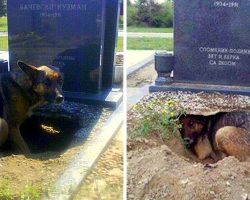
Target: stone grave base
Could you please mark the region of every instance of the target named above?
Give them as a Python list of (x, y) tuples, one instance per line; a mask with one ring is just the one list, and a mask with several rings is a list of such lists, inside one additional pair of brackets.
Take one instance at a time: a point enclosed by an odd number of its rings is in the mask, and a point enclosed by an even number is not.
[(171, 83), (173, 84), (165, 85), (160, 85), (162, 86), (156, 85), (152, 85), (149, 87), (149, 91), (152, 92), (157, 92), (176, 91), (183, 91), (198, 92), (202, 92), (202, 91), (210, 93), (218, 92), (226, 94), (236, 94), (250, 96), (250, 87), (236, 86), (215, 85), (200, 84), (188, 83)]
[(103, 91), (99, 93), (92, 93), (94, 94), (88, 93), (82, 93), (64, 92), (65, 99), (69, 101), (80, 102), (88, 104), (99, 104), (113, 108), (117, 108), (121, 103), (123, 98), (123, 94), (121, 90), (122, 89), (118, 89), (114, 88), (113, 89), (105, 91)]

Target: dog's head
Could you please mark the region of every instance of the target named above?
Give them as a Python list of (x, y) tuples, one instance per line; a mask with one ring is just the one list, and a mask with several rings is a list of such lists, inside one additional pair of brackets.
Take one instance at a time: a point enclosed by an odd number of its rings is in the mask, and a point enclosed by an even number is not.
[(27, 75), (31, 83), (30, 90), (36, 94), (38, 96), (39, 100), (45, 103), (54, 103), (58, 104), (63, 102), (64, 98), (62, 94), (62, 90), (63, 80), (62, 75), (57, 71), (46, 66), (35, 67), (27, 64), (21, 61), (18, 61), (18, 65), (23, 72)]
[(201, 135), (203, 135), (206, 130), (208, 122), (207, 118), (200, 116), (189, 115), (181, 118), (180, 121), (182, 125), (182, 127), (180, 131), (182, 137), (184, 141), (185, 146), (188, 148), (192, 148), (193, 145), (195, 145), (198, 139)]

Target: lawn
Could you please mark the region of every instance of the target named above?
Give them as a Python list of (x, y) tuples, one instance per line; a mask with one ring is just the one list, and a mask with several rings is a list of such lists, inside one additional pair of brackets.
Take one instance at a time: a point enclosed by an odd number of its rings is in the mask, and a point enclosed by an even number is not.
[(7, 17), (0, 17), (0, 32), (7, 32)]
[(8, 50), (8, 37), (6, 36), (2, 37), (0, 37), (0, 51), (4, 51)]
[(160, 28), (144, 27), (127, 27), (127, 32), (145, 32), (160, 33), (171, 33), (173, 32), (173, 28)]
[(123, 37), (118, 37), (116, 48), (116, 51), (121, 52), (123, 52)]
[(130, 50), (164, 50), (173, 51), (173, 41), (172, 39), (160, 38), (128, 38), (127, 41), (127, 48)]

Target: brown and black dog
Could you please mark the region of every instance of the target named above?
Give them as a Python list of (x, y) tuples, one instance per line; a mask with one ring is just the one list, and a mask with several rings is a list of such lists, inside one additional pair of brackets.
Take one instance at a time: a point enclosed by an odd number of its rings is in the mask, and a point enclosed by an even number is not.
[(221, 158), (225, 156), (234, 156), (240, 160), (246, 160), (250, 158), (250, 114), (242, 112), (233, 112), (231, 113), (220, 113), (214, 116), (207, 117), (203, 116), (189, 115), (185, 116), (180, 119), (182, 126), (180, 132), (183, 139), (186, 147), (196, 154), (197, 157), (202, 160), (209, 157), (216, 161)]
[(20, 133), (19, 127), (24, 121), (34, 108), (43, 105), (50, 103), (55, 103), (57, 104), (63, 102), (62, 88), (63, 80), (61, 74), (57, 71), (46, 66), (42, 66), (38, 67), (32, 66), (18, 60), (18, 65), (21, 70), (20, 72), (12, 73), (7, 73), (0, 76), (0, 146), (2, 146), (8, 139), (16, 151), (23, 153), (29, 153), (29, 149), (26, 143)]

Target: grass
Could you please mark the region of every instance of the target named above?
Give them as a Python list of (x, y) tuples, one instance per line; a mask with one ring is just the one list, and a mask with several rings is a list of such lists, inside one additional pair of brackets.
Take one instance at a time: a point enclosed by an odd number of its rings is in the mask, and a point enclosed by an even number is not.
[(3, 51), (7, 51), (8, 49), (8, 37), (6, 36), (2, 37), (0, 37), (0, 50)]
[(7, 180), (0, 180), (0, 200), (12, 200), (16, 199), (21, 200), (37, 200), (41, 199), (42, 193), (44, 193), (50, 195), (50, 194), (54, 189), (51, 187), (45, 187), (38, 184), (39, 185), (31, 185), (29, 184), (24, 186), (24, 187), (21, 192), (17, 192), (12, 188)]
[(21, 200), (36, 200), (40, 199), (41, 195), (41, 190), (40, 192), (39, 188), (33, 187), (35, 186), (27, 185), (23, 191), (21, 192), (20, 197)]
[(7, 32), (7, 17), (0, 17), (0, 32)]
[(123, 37), (118, 37), (116, 48), (116, 51), (119, 52), (123, 52)]
[(172, 39), (158, 38), (128, 38), (127, 41), (127, 48), (130, 50), (164, 50), (173, 51), (173, 41)]
[(160, 100), (156, 98), (151, 100), (145, 105), (135, 104), (132, 109), (137, 113), (137, 120), (135, 120), (129, 136), (132, 140), (138, 137), (147, 137), (154, 133), (158, 133), (161, 135), (162, 139), (166, 141), (174, 137), (180, 139), (180, 134), (178, 134), (178, 130), (182, 127), (179, 118), (185, 114), (185, 110), (179, 109), (179, 105), (176, 102), (171, 100), (167, 101)]
[(11, 199), (13, 194), (12, 193), (10, 189), (9, 185), (7, 181), (1, 181), (0, 184), (0, 199), (3, 200), (7, 200)]
[(173, 33), (173, 28), (160, 28), (144, 27), (127, 27), (127, 32), (144, 32), (159, 33)]

